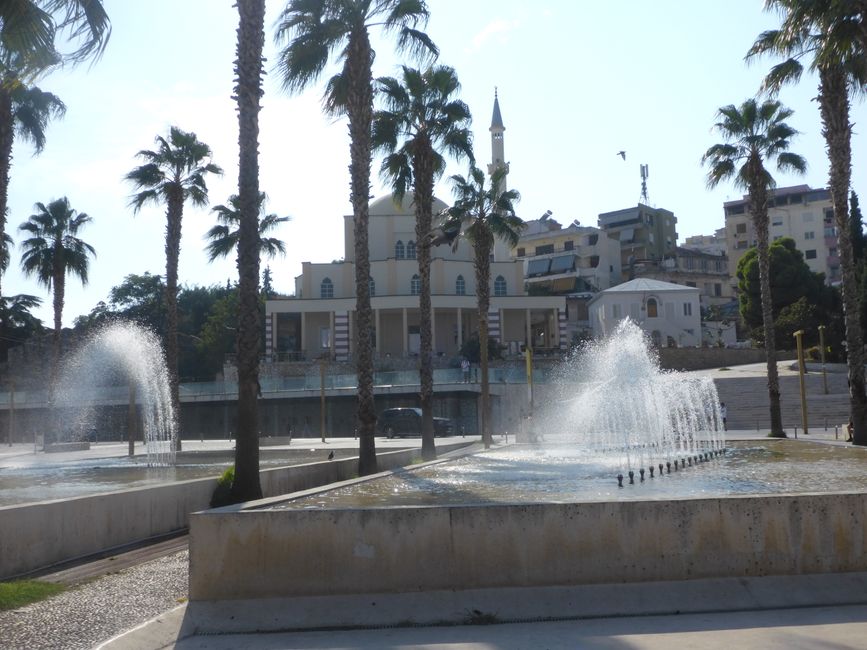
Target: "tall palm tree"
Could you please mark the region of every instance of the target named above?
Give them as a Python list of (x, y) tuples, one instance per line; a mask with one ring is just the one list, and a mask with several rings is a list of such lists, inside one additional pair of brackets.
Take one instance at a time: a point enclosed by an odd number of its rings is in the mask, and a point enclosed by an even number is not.
[(259, 293), (260, 240), (259, 213), (264, 201), (259, 186), (259, 160), (258, 156), (259, 116), (262, 90), (265, 0), (238, 0), (239, 24), (237, 34), (235, 99), (237, 103), (239, 128), (238, 217), (238, 250), (237, 265), (239, 274), (237, 356), (239, 387), (238, 412), (238, 430), (235, 457), (235, 475), (231, 491), (232, 500), (239, 501), (258, 498), (262, 495), (259, 477), (259, 370), (260, 336)]
[(85, 213), (79, 213), (71, 207), (68, 198), (64, 197), (48, 204), (36, 203), (34, 207), (36, 212), (18, 229), (30, 236), (21, 242), (23, 250), (21, 267), (25, 275), (33, 276), (53, 294), (54, 327), (53, 342), (53, 366), (55, 375), (61, 353), (62, 315), (65, 297), (66, 275), (70, 274), (79, 278), (83, 285), (87, 285), (90, 256), (95, 256), (95, 248), (78, 237), (79, 231), (93, 219)]
[(769, 267), (768, 192), (777, 185), (764, 163), (774, 161), (779, 170), (803, 173), (806, 169), (806, 162), (801, 156), (788, 151), (791, 140), (798, 132), (784, 121), (794, 113), (773, 99), (760, 104), (754, 99), (749, 99), (739, 107), (731, 105), (720, 108), (714, 129), (725, 139), (724, 143), (714, 145), (708, 149), (702, 158), (702, 164), (709, 166), (707, 186), (714, 189), (721, 181), (732, 179), (737, 187), (748, 190), (751, 217), (756, 233), (765, 349), (766, 353), (771, 425), (770, 437), (785, 437), (781, 418), (779, 381), (776, 360)]
[[(208, 255), (209, 262), (226, 257), (237, 248), (240, 236), (239, 227), (241, 216), (238, 195), (231, 195), (228, 200), (228, 205), (218, 205), (213, 207), (211, 211), (216, 214), (219, 223), (213, 227), (205, 234), (205, 238), (210, 240), (205, 250)], [(265, 192), (259, 192), (259, 208), (258, 231), (260, 242), (260, 253), (272, 258), (279, 254), (285, 256), (285, 244), (280, 238), (264, 236), (281, 224), (291, 220), (288, 216), (281, 217), (275, 214), (263, 214), (266, 197)]]
[[(482, 437), (486, 449), (493, 443), (490, 427), (490, 405), (488, 371), (488, 314), (490, 306), (490, 264), (491, 252), (496, 239), (504, 240), (512, 249), (516, 246), (525, 223), (515, 215), (514, 204), (520, 200), (520, 194), (515, 190), (501, 191), (507, 171), (504, 167), (496, 169), (490, 178), (490, 185), (486, 186), (484, 173), (472, 164), (468, 176), (455, 175), (450, 178), (455, 199), (454, 205), (445, 212), (445, 222), (442, 227), (444, 231), (458, 231), (469, 240), (474, 250), (474, 267), (476, 280), (480, 352), (481, 386)], [(460, 239), (455, 239), (455, 247)]]
[[(166, 286), (165, 297), (167, 324), (165, 346), (173, 410), (174, 414), (179, 414), (178, 373), (178, 344), (177, 340), (178, 322), (177, 300), (178, 290), (178, 265), (180, 250), (182, 221), (184, 205), (188, 200), (193, 206), (205, 206), (208, 202), (208, 192), (205, 178), (207, 174), (222, 174), (222, 169), (211, 161), (211, 150), (208, 145), (198, 140), (195, 133), (183, 131), (172, 125), (168, 140), (160, 136), (156, 137), (157, 150), (142, 150), (136, 155), (147, 162), (128, 173), (125, 178), (138, 191), (131, 198), (130, 204), (136, 214), (145, 204), (166, 204)], [(176, 433), (175, 447), (180, 450), (180, 434)]]
[(346, 115), (349, 123), (351, 188), (350, 195), (354, 218), (356, 302), (356, 363), (358, 379), (359, 475), (365, 475), (376, 472), (375, 430), (376, 416), (374, 401), (372, 345), (369, 336), (372, 326), (369, 286), (370, 270), (368, 239), (371, 150), (371, 125), (373, 113), (373, 90), (372, 63), (375, 54), (371, 46), (369, 32), (371, 27), (381, 27), (385, 32), (397, 32), (397, 48), (418, 55), (437, 55), (437, 50), (430, 38), (416, 27), (425, 25), (430, 14), (425, 0), (289, 0), (277, 23), (276, 41), (284, 46), (278, 56), (278, 70), (286, 91), (299, 92), (319, 78), (336, 51), (343, 69), (329, 80), (324, 97), (325, 112), (337, 116)]
[[(59, 63), (74, 64), (98, 58), (104, 50), (111, 32), (110, 22), (100, 0), (4, 0), (0, 5), (0, 239), (5, 231), (7, 213), (9, 176), (12, 146), (16, 130), (23, 139), (33, 142), (37, 153), (41, 152), (45, 141), (44, 132), (48, 119), (62, 115), (65, 107), (55, 96), (27, 86), (33, 77)], [(63, 37), (74, 44), (72, 49), (63, 49), (58, 42)]]
[[(16, 136), (32, 144), (36, 153), (41, 153), (46, 143), (46, 128), (49, 121), (54, 118), (62, 117), (65, 112), (65, 106), (61, 100), (51, 93), (43, 91), (36, 87), (29, 87), (22, 83), (0, 82), (0, 240), (5, 236), (6, 217), (13, 142)], [(0, 282), (2, 275), (5, 268), (0, 268)]]
[(445, 168), (445, 161), (440, 149), (457, 159), (467, 158), (473, 161), (470, 109), (465, 103), (454, 98), (460, 87), (455, 70), (446, 66), (434, 66), (421, 71), (403, 65), (401, 80), (389, 77), (378, 78), (377, 89), (386, 107), (374, 113), (372, 136), (373, 149), (387, 153), (381, 168), (381, 175), (391, 181), (394, 197), (401, 202), (407, 191), (412, 189), (416, 221), (417, 258), (420, 278), (419, 307), (420, 352), (419, 357), (420, 389), (420, 404), (422, 412), (422, 456), (426, 461), (436, 458), (432, 408), (433, 386), (430, 270), (433, 191), (435, 180), (441, 176)]
[(810, 70), (817, 72), (819, 77), (818, 102), (830, 164), (829, 189), (833, 206), (840, 262), (847, 348), (848, 375), (850, 391), (850, 413), (853, 424), (853, 443), (867, 446), (867, 391), (865, 387), (863, 339), (860, 322), (860, 295), (850, 232), (848, 196), (851, 182), (851, 149), (850, 94), (862, 92), (867, 82), (867, 54), (854, 13), (854, 5), (833, 0), (768, 0), (766, 7), (779, 9), (783, 18), (782, 28), (761, 33), (747, 55), (747, 59), (768, 53), (782, 56), (785, 60), (772, 67), (763, 84), (763, 88), (774, 94), (786, 83), (799, 81), (804, 70), (804, 61)]

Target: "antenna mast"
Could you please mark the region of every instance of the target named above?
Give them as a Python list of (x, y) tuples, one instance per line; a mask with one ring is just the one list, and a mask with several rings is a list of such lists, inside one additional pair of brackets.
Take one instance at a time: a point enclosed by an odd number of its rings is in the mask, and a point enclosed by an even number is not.
[(641, 198), (646, 205), (649, 205), (648, 199), (647, 186), (647, 179), (649, 176), (649, 166), (646, 164), (640, 164), (641, 190)]

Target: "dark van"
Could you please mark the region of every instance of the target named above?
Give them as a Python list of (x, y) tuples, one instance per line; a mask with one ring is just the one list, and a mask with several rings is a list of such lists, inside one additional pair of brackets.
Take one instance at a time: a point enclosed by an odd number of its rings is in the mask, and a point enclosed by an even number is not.
[[(421, 427), (422, 413), (420, 408), (408, 408), (385, 409), (380, 415), (377, 422), (378, 432), (390, 438), (397, 436), (412, 436), (421, 435)], [(440, 437), (454, 435), (454, 426), (451, 420), (447, 418), (434, 417), (434, 435)]]

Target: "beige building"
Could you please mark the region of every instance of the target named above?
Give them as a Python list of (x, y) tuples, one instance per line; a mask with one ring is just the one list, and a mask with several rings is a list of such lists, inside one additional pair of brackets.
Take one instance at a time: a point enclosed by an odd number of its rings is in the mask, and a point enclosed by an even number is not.
[[(389, 194), (370, 203), (369, 210), (370, 289), (373, 314), (373, 331), (358, 332), (355, 319), (355, 272), (353, 215), (344, 216), (344, 260), (330, 263), (303, 262), (301, 275), (295, 279), (295, 297), (272, 300), (266, 302), (266, 351), (270, 359), (312, 359), (324, 356), (344, 361), (352, 358), (359, 336), (370, 336), (377, 357), (405, 357), (419, 354), (419, 279), (416, 252), (415, 214), (410, 195), (397, 205)], [(488, 318), (490, 335), (515, 355), (528, 340), (537, 349), (558, 350), (567, 346), (565, 298), (558, 296), (529, 296), (524, 286), (524, 261), (513, 259), (507, 245), (498, 241), (493, 250), (490, 281), (491, 303)], [(455, 252), (447, 244), (432, 249), (431, 276), (433, 348), (435, 356), (456, 357), (464, 341), (478, 331), (476, 284), (471, 245), (463, 239)], [(496, 96), (491, 128), (493, 168), (504, 163), (503, 123)], [(437, 198), (433, 207), (435, 215), (447, 206)]]
[[(786, 236), (794, 239), (797, 249), (803, 253), (807, 264), (813, 272), (824, 273), (827, 283), (834, 284), (840, 282), (840, 262), (837, 249), (837, 242), (832, 203), (828, 189), (812, 189), (807, 184), (777, 189), (771, 192), (769, 202), (769, 237), (771, 242)], [(756, 236), (749, 210), (749, 200), (746, 194), (742, 200), (724, 202), (727, 250), (732, 285), (737, 285), (736, 272), (738, 262), (746, 250), (756, 245)]]
[(706, 307), (726, 304), (732, 301), (735, 296), (728, 272), (728, 260), (724, 254), (713, 254), (685, 247), (677, 247), (673, 254), (660, 261), (647, 261), (636, 264), (634, 268), (635, 277), (648, 278), (699, 289), (701, 306)]

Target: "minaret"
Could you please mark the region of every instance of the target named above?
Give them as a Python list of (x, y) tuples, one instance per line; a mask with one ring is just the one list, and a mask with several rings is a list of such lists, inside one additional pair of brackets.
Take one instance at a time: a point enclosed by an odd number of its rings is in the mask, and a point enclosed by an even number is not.
[[(492, 154), (492, 162), (488, 166), (489, 175), (491, 175), (498, 169), (504, 167), (507, 175), (509, 170), (509, 164), (505, 162), (504, 149), (504, 134), (505, 128), (503, 124), (498, 98), (497, 90), (495, 86), (495, 97), (493, 109), (492, 120), (489, 130), (491, 134)], [(501, 190), (505, 190), (507, 186), (507, 176), (503, 178)]]

